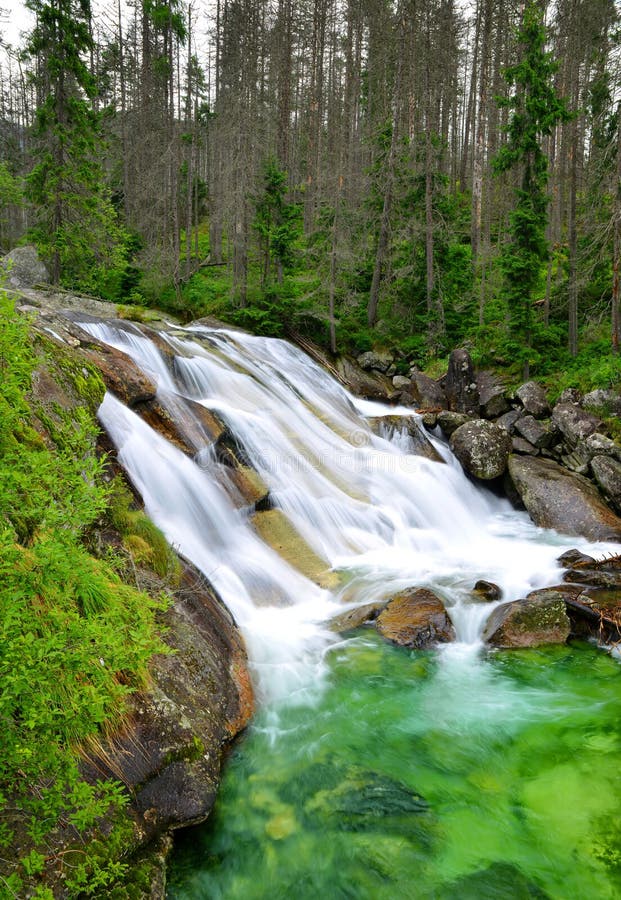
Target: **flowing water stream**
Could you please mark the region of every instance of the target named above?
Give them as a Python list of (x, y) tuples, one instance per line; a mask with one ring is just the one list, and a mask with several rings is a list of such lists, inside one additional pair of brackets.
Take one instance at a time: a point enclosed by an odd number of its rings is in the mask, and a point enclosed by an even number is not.
[[(479, 577), (498, 583), (507, 601), (559, 580), (558, 555), (571, 545), (594, 553), (612, 549), (538, 529), (505, 501), (469, 483), (441, 441), (432, 439), (443, 462), (412, 454), (418, 419), (414, 412), (356, 400), (302, 352), (282, 341), (204, 328), (174, 329), (154, 343), (130, 326), (85, 322), (82, 326), (103, 341), (121, 349), (157, 380), (160, 399), (175, 416), (191, 417), (191, 400), (214, 412), (233, 436), (237, 451), (269, 487), (270, 505), (281, 511), (326, 570), (313, 582), (263, 541), (254, 511), (243, 503), (209, 441), (190, 459), (109, 394), (99, 414), (150, 514), (173, 545), (204, 572), (233, 613), (245, 636), (261, 706), (255, 722), (231, 761), (216, 811), (208, 825), (181, 838), (171, 869), (170, 898), (621, 897), (621, 841), (615, 814), (621, 804), (621, 696), (618, 662), (587, 645), (508, 653), (486, 653), (479, 636), (492, 607), (471, 601), (470, 591)], [(458, 641), (438, 651), (408, 653), (367, 634), (343, 640), (324, 625), (338, 611), (387, 596), (409, 586), (429, 586), (443, 598), (456, 629)]]

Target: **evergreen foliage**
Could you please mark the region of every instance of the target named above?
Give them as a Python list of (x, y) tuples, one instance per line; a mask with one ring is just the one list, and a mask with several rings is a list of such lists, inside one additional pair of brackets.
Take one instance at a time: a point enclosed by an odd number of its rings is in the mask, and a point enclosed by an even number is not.
[(515, 353), (522, 360), (524, 377), (528, 378), (533, 352), (533, 302), (541, 282), (543, 263), (547, 260), (548, 248), (546, 241), (548, 161), (542, 147), (543, 137), (550, 135), (556, 123), (570, 118), (565, 104), (557, 95), (552, 81), (556, 67), (545, 47), (546, 40), (542, 7), (534, 0), (525, 6), (522, 25), (518, 37), (520, 60), (506, 71), (505, 78), (515, 92), (502, 103), (513, 111), (507, 128), (508, 141), (495, 157), (496, 172), (518, 169), (520, 184), (515, 190), (515, 204), (510, 216), (510, 240), (503, 246), (500, 263), (504, 278), (503, 295), (508, 307)]

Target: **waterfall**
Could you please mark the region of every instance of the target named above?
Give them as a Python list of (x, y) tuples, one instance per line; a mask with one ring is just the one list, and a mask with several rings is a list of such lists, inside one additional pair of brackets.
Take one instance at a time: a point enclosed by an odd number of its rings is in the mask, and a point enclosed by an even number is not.
[[(220, 329), (172, 328), (155, 343), (133, 326), (89, 321), (79, 323), (96, 338), (123, 351), (157, 382), (159, 394), (176, 416), (192, 416), (190, 400), (212, 411), (224, 425), (239, 451), (268, 487), (271, 507), (280, 511), (331, 576), (315, 584), (262, 539), (252, 506), (237, 503), (209, 441), (191, 459), (108, 393), (98, 415), (118, 450), (119, 458), (144, 500), (146, 510), (176, 548), (203, 571), (232, 612), (245, 635), (260, 697), (299, 699), (321, 682), (325, 652), (338, 640), (324, 625), (337, 611), (385, 597), (410, 586), (427, 586), (443, 597), (461, 645), (479, 646), (482, 627), (493, 605), (472, 602), (470, 592), (478, 578), (499, 584), (504, 602), (560, 580), (557, 557), (567, 546), (589, 547), (586, 542), (539, 529), (507, 502), (468, 481), (445, 444), (432, 438), (441, 461), (413, 454), (410, 434), (422, 427), (415, 411), (357, 400), (300, 350), (286, 342)], [(373, 427), (386, 416), (400, 417), (409, 429)]]

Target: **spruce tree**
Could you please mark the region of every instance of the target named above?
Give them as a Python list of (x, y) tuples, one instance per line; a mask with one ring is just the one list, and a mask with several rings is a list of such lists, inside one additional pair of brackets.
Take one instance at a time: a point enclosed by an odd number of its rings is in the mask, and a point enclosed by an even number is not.
[(500, 261), (504, 284), (503, 293), (508, 306), (516, 357), (522, 361), (524, 378), (528, 378), (533, 346), (533, 301), (542, 276), (542, 267), (548, 255), (546, 232), (548, 201), (548, 159), (542, 147), (542, 139), (549, 135), (559, 121), (567, 121), (569, 116), (565, 103), (555, 92), (553, 77), (556, 67), (545, 47), (546, 37), (541, 6), (532, 0), (525, 7), (518, 37), (520, 55), (517, 64), (506, 70), (505, 77), (513, 92), (503, 103), (512, 110), (507, 128), (508, 140), (495, 157), (494, 166), (496, 173), (518, 169), (519, 181), (515, 191), (515, 202), (510, 217), (510, 239), (503, 248)]
[(84, 59), (91, 47), (89, 0), (27, 0), (26, 5), (36, 14), (36, 23), (28, 41), (27, 52), (36, 62), (37, 107), (34, 130), (33, 152), (35, 164), (27, 179), (27, 196), (33, 207), (35, 224), (32, 235), (50, 264), (52, 280), (87, 289), (103, 289), (106, 271), (123, 269), (123, 233), (119, 226), (105, 186), (101, 163), (102, 147), (99, 116), (92, 107), (97, 85)]

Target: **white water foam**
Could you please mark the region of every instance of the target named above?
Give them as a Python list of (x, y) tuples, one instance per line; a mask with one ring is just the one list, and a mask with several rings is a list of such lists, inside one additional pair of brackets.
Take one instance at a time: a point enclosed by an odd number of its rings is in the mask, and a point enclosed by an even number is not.
[(410, 586), (428, 586), (442, 596), (456, 629), (458, 641), (475, 649), (493, 604), (472, 603), (470, 591), (481, 577), (500, 585), (504, 600), (518, 599), (533, 589), (558, 582), (561, 572), (555, 558), (570, 545), (592, 552), (610, 550), (610, 544), (594, 545), (535, 527), (523, 513), (467, 480), (446, 446), (437, 443), (447, 464), (411, 454), (406, 432), (397, 429), (390, 440), (375, 434), (371, 426), (378, 417), (401, 415), (417, 423), (416, 413), (354, 398), (300, 350), (283, 341), (218, 330), (196, 328), (160, 336), (171, 350), (163, 355), (149, 339), (122, 326), (87, 322), (81, 326), (103, 341), (124, 351), (157, 381), (162, 394), (188, 398), (214, 411), (223, 421), (249, 461), (269, 487), (272, 504), (280, 508), (304, 539), (340, 575), (340, 587), (332, 593), (322, 590), (282, 560), (252, 529), (249, 509), (238, 510), (218, 480), (220, 473), (212, 452), (199, 452), (192, 461), (108, 394), (99, 415), (118, 449), (119, 457), (143, 497), (147, 511), (171, 542), (206, 574), (236, 618), (245, 635), (260, 694), (266, 699), (301, 698), (321, 681), (325, 651), (336, 641), (324, 624), (337, 611), (385, 597)]

